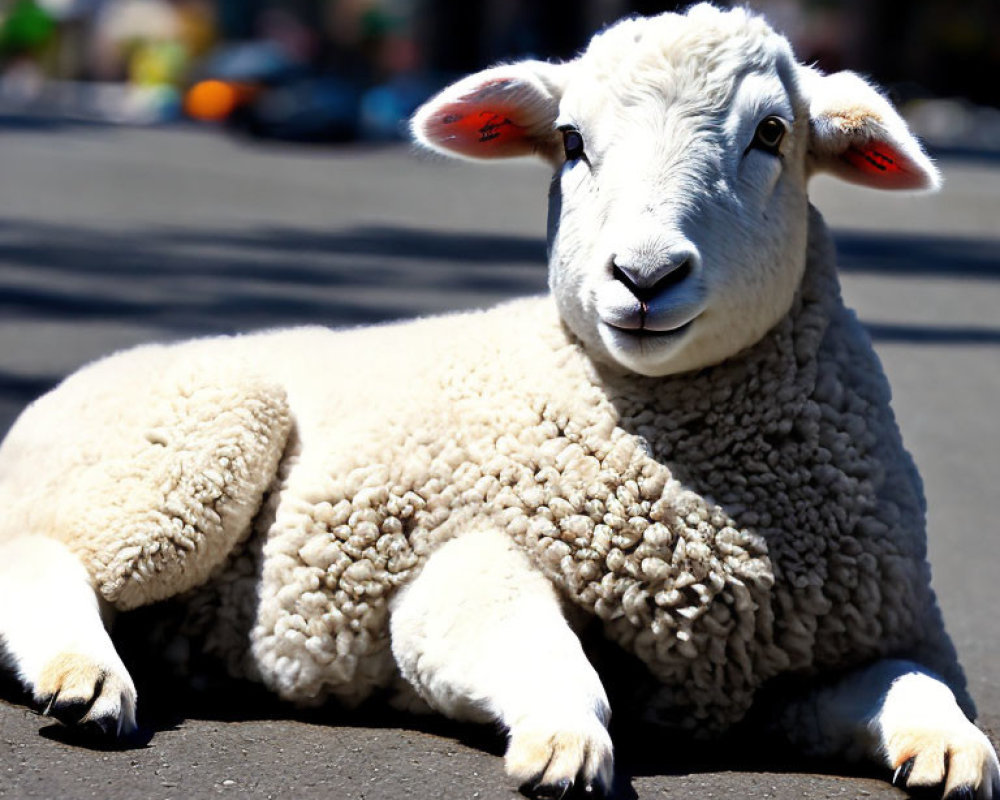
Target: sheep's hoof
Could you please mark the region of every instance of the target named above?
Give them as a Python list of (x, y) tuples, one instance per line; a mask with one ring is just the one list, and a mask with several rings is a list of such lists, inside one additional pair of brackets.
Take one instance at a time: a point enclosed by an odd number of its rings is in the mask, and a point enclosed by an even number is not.
[(136, 693), (129, 675), (120, 667), (103, 664), (91, 657), (73, 653), (64, 653), (51, 659), (42, 671), (33, 692), (34, 698), (42, 709), (42, 713), (97, 738), (109, 738), (131, 735), (136, 730), (135, 717)]
[(606, 729), (596, 718), (576, 730), (546, 731), (535, 728), (526, 730), (519, 728), (512, 730), (508, 749), (505, 758), (507, 773), (521, 782), (521, 791), (531, 797), (558, 800), (572, 796), (603, 797), (610, 791), (613, 768), (613, 753), (610, 738)]
[(988, 738), (971, 723), (965, 722), (961, 728), (949, 729), (910, 729), (894, 735), (889, 743), (891, 763), (896, 767), (892, 781), (896, 786), (925, 794), (927, 790), (938, 790), (945, 800), (987, 800), (1000, 797), (1000, 765)]

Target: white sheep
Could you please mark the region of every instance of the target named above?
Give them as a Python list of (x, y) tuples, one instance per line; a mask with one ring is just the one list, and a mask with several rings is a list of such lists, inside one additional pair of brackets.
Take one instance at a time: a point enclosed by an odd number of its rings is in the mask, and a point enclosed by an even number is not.
[(763, 684), (783, 675), (810, 676), (814, 691), (774, 707), (771, 717), (806, 751), (869, 758), (910, 787), (939, 786), (946, 796), (988, 798), (1000, 792), (1000, 769), (989, 741), (969, 720), (973, 707), (929, 584), (920, 481), (894, 426), (885, 379), (865, 333), (841, 302), (829, 234), (806, 198), (808, 178), (821, 170), (880, 189), (935, 187), (938, 175), (893, 109), (875, 90), (850, 72), (827, 76), (796, 63), (786, 40), (749, 12), (698, 5), (685, 14), (626, 20), (598, 35), (579, 58), (564, 64), (527, 62), (497, 67), (462, 80), (422, 107), (413, 123), (418, 141), (441, 152), (476, 158), (538, 154), (554, 166), (549, 225), (551, 294), (476, 312), (342, 332), (311, 328), (138, 348), (88, 366), (25, 410), (0, 449), (0, 630), (12, 666), (40, 704), (62, 720), (124, 734), (135, 726), (136, 691), (102, 624), (102, 614), (184, 594), (185, 629), (238, 676), (253, 677), (295, 703), (357, 702), (386, 686), (453, 718), (500, 722), (508, 731), (507, 772), (543, 792), (610, 787), (613, 763), (606, 694), (565, 615), (563, 603), (601, 618), (606, 636), (641, 658), (658, 684), (648, 699), (650, 715), (700, 735), (717, 734), (743, 717)]

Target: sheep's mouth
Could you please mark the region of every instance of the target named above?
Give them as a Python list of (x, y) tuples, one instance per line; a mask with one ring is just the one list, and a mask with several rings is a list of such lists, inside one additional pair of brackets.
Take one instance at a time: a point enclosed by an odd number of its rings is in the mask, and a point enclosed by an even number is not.
[(596, 315), (607, 332), (626, 346), (628, 342), (665, 343), (683, 336), (708, 305), (706, 289), (702, 281), (689, 278), (650, 295), (638, 296), (620, 281), (612, 279), (601, 282), (595, 291), (594, 300)]
[(639, 339), (648, 340), (663, 340), (663, 341), (681, 336), (689, 330), (697, 317), (695, 317), (680, 325), (674, 328), (663, 330), (655, 330), (644, 326), (635, 328), (622, 327), (606, 321), (605, 324), (614, 331), (619, 334)]

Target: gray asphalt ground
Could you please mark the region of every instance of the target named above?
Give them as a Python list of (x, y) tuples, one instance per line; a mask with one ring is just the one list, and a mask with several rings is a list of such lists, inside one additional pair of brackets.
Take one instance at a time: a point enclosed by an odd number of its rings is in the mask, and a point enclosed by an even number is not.
[[(406, 147), (321, 149), (248, 144), (214, 133), (183, 130), (129, 130), (7, 120), (0, 128), (0, 432), (9, 428), (20, 408), (72, 369), (98, 355), (139, 342), (301, 323), (355, 324), (480, 305), (544, 288), (545, 170), (535, 165), (473, 166), (415, 157)], [(986, 728), (1000, 733), (1000, 626), (996, 586), (1000, 541), (995, 508), (1000, 459), (1000, 163), (945, 161), (946, 189), (934, 197), (889, 196), (817, 179), (813, 198), (837, 232), (846, 295), (869, 326), (894, 386), (896, 413), (926, 482), (936, 587)], [(154, 736), (144, 745), (118, 750), (90, 750), (32, 711), (11, 683), (0, 689), (0, 798), (197, 798), (217, 795), (304, 798), (511, 798), (517, 795), (501, 771), (502, 742), (494, 732), (411, 719), (326, 712), (305, 716), (265, 701), (243, 687), (227, 697), (182, 694), (167, 681), (137, 675)], [(620, 798), (892, 798), (904, 795), (872, 775), (837, 776), (837, 766), (800, 763), (779, 752), (749, 763), (735, 744), (712, 748), (701, 759), (654, 741), (620, 747)]]

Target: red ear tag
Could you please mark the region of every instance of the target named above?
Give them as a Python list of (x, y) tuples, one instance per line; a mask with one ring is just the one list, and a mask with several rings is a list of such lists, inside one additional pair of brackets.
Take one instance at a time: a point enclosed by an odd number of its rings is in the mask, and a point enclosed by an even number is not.
[(523, 129), (500, 111), (486, 110), (465, 114), (455, 113), (452, 108), (447, 108), (440, 118), (443, 129), (465, 141), (483, 144), (510, 137), (523, 138)]
[(529, 145), (526, 129), (512, 120), (502, 107), (489, 107), (485, 109), (470, 109), (460, 102), (442, 109), (435, 119), (437, 129), (444, 140), (449, 142), (450, 148), (475, 157), (484, 157), (510, 155), (521, 155)]
[[(500, 144), (509, 139), (524, 140), (523, 128), (512, 121), (507, 115), (502, 103), (496, 104), (513, 83), (510, 79), (498, 79), (483, 84), (474, 92), (463, 97), (461, 104), (445, 109), (446, 114), (442, 121), (455, 134), (465, 141), (483, 144), (492, 142)], [(470, 107), (474, 110), (467, 114), (452, 113), (453, 109)]]
[(522, 129), (509, 118), (500, 114), (486, 111), (479, 114), (479, 119), (482, 123), (478, 130), (480, 143), (484, 143), (494, 141), (512, 133), (519, 136)]
[(890, 179), (905, 172), (899, 160), (891, 150), (870, 145), (863, 147), (851, 146), (840, 157), (858, 171), (876, 176), (882, 176)]

